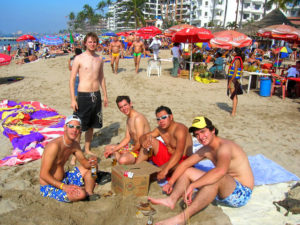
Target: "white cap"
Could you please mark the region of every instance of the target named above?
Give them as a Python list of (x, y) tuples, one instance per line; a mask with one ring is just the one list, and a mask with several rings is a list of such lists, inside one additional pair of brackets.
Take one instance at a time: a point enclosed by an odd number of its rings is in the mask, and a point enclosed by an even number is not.
[(67, 117), (65, 121), (65, 125), (66, 124), (72, 121), (78, 121), (81, 125), (81, 121), (80, 118), (76, 115), (71, 115)]

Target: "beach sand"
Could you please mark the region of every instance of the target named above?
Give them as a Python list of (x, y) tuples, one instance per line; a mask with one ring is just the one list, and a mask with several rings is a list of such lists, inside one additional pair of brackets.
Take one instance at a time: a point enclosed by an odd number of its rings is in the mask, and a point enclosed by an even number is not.
[[(283, 100), (277, 95), (270, 97), (261, 97), (257, 90), (239, 97), (237, 116), (233, 118), (230, 114), (232, 102), (226, 95), (226, 81), (221, 79), (218, 83), (204, 84), (179, 78), (173, 78), (169, 75), (172, 67), (172, 62), (162, 62), (162, 77), (154, 75), (148, 78), (146, 72), (148, 58), (142, 60), (139, 75), (135, 74), (133, 59), (121, 59), (118, 75), (113, 74), (109, 63), (105, 63), (104, 69), (109, 101), (109, 106), (103, 110), (104, 127), (100, 130), (96, 130), (92, 144), (92, 151), (101, 157), (100, 167), (101, 171), (111, 171), (111, 160), (103, 158), (103, 151), (106, 144), (119, 142), (124, 136), (126, 118), (117, 108), (115, 100), (118, 95), (130, 95), (134, 108), (145, 115), (148, 119), (152, 129), (157, 125), (154, 112), (159, 105), (166, 105), (172, 109), (175, 120), (189, 126), (195, 116), (204, 115), (211, 119), (218, 129), (221, 137), (232, 139), (242, 146), (248, 155), (262, 154), (300, 177), (300, 147), (299, 133), (300, 99), (288, 99)], [(147, 217), (140, 218), (136, 216), (137, 209), (135, 205), (141, 201), (146, 201), (146, 197), (127, 197), (115, 196), (104, 198), (94, 202), (82, 202), (67, 204), (40, 197), (39, 192), (39, 176), (40, 160), (19, 166), (0, 168), (0, 196), (0, 211), (1, 219), (0, 224), (38, 224), (42, 225), (71, 224), (147, 224)], [(67, 63), (70, 56), (61, 56), (53, 59), (49, 59), (22, 65), (12, 64), (0, 67), (0, 78), (12, 76), (24, 76), (23, 80), (13, 83), (0, 85), (0, 100), (6, 99), (18, 101), (38, 101), (55, 109), (61, 114), (66, 115), (71, 114), (69, 87), (69, 74)], [(211, 205), (190, 219), (191, 224), (268, 224), (259, 222), (273, 220), (273, 224), (283, 224), (287, 221), (292, 224), (299, 224), (300, 218), (290, 214), (285, 221), (284, 212), (277, 212), (273, 206), (265, 208), (262, 199), (271, 192), (279, 192), (273, 199), (279, 200), (283, 198), (289, 184), (281, 185), (263, 186), (254, 188), (254, 196), (248, 205), (240, 209), (226, 209)], [(173, 211), (161, 206), (154, 206), (158, 213), (154, 217), (154, 222), (173, 216), (181, 212), (178, 204)], [(3, 158), (11, 153), (12, 147), (8, 139), (1, 134), (0, 139), (1, 146), (0, 157)], [(162, 197), (161, 190), (157, 183), (151, 183), (149, 196)], [(110, 190), (110, 183), (103, 186), (97, 186), (95, 192), (101, 194)], [(159, 53), (162, 58), (171, 58), (170, 51), (164, 50)], [(250, 213), (253, 209), (260, 210), (260, 216), (256, 217)], [(248, 82), (247, 78), (243, 82), (244, 86)], [(266, 214), (271, 215), (263, 220)]]

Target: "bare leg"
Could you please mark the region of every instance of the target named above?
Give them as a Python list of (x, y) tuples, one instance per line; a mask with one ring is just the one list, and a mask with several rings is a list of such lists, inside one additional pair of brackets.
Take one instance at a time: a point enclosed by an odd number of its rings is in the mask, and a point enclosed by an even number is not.
[(191, 205), (186, 208), (183, 212), (174, 217), (159, 222), (156, 224), (166, 224), (170, 225), (175, 224), (173, 225), (180, 224), (184, 224), (186, 220), (204, 208), (212, 202), (218, 194), (221, 198), (224, 198), (230, 195), (234, 190), (236, 185), (234, 180), (231, 176), (227, 175), (226, 176), (216, 183), (202, 187), (198, 192), (196, 196)]
[(136, 73), (140, 72), (139, 71), (139, 66), (141, 58), (141, 55), (139, 55), (138, 57), (137, 55), (136, 69)]
[(137, 56), (134, 56), (134, 62), (136, 72), (138, 70), (136, 69), (137, 67)]
[(114, 72), (114, 65), (115, 57), (112, 56), (111, 59), (111, 64), (112, 72)]
[(130, 153), (123, 153), (122, 155), (121, 153), (118, 159), (118, 163), (121, 164), (126, 165), (130, 164), (134, 164), (135, 162), (135, 157)]
[(118, 67), (119, 61), (120, 56), (117, 56), (115, 59), (115, 67), (114, 72), (116, 75), (118, 71)]
[(95, 187), (95, 183), (96, 183), (92, 176), (91, 175), (91, 171), (81, 166), (78, 166), (78, 168), (80, 172), (81, 173), (85, 183), (85, 190), (88, 195), (92, 195), (93, 193), (93, 191)]
[[(231, 116), (235, 116), (236, 114), (237, 105), (238, 101), (237, 96), (236, 94), (233, 99), (233, 105), (232, 109)], [(230, 93), (232, 94), (234, 92), (234, 88), (230, 88)]]
[(85, 133), (85, 151), (86, 153), (91, 155), (95, 155), (96, 154), (92, 153), (90, 149), (91, 143), (93, 136), (93, 128), (89, 128)]
[(198, 179), (205, 174), (205, 172), (194, 168), (188, 168), (184, 173), (177, 181), (173, 191), (172, 191), (171, 195), (166, 198), (156, 199), (149, 197), (148, 200), (149, 200), (154, 204), (158, 204), (166, 206), (172, 209), (174, 209), (176, 203), (180, 197), (182, 197), (185, 192), (185, 191), (191, 182), (192, 181), (194, 181)]

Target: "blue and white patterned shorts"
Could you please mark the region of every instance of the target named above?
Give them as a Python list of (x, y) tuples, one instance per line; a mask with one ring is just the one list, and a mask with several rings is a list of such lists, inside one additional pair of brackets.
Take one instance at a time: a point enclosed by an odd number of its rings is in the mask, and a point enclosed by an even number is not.
[(218, 202), (216, 203), (220, 203), (224, 205), (237, 208), (237, 207), (241, 207), (247, 204), (247, 203), (251, 197), (252, 191), (249, 187), (243, 186), (242, 184), (235, 180), (236, 184), (236, 187), (232, 194), (225, 198), (226, 199), (220, 199), (217, 195), (215, 199)]
[[(44, 197), (49, 197), (57, 200), (63, 202), (70, 202), (70, 201), (67, 196), (67, 194), (66, 192), (51, 185), (43, 185), (45, 186), (40, 186), (40, 194)], [(61, 182), (66, 184), (70, 184), (79, 186), (83, 186), (84, 184), (83, 178), (78, 168), (79, 167), (74, 167), (74, 169), (65, 173), (65, 177)]]

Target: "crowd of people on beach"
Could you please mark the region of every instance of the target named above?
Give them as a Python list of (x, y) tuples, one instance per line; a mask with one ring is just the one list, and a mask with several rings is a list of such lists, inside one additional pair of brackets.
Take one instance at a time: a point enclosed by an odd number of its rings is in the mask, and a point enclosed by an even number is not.
[[(127, 126), (125, 136), (119, 144), (112, 144), (105, 147), (104, 156), (108, 157), (113, 155), (119, 164), (132, 164), (150, 160), (161, 169), (157, 176), (157, 180), (170, 179), (163, 189), (169, 196), (164, 199), (149, 198), (150, 203), (163, 205), (173, 209), (177, 200), (183, 196), (188, 207), (175, 217), (160, 222), (157, 224), (175, 224), (182, 223), (212, 202), (214, 199), (220, 203), (235, 207), (240, 207), (246, 204), (250, 199), (254, 182), (252, 172), (246, 155), (242, 148), (232, 141), (224, 139), (218, 136), (218, 130), (208, 118), (203, 116), (196, 116), (189, 128), (183, 124), (175, 121), (171, 109), (166, 106), (159, 106), (155, 112), (158, 126), (151, 131), (147, 118), (141, 113), (133, 109), (129, 96), (118, 96), (116, 102), (120, 111), (127, 116)], [(40, 192), (42, 196), (52, 198), (64, 202), (71, 202), (85, 199), (96, 200), (101, 197), (94, 193), (95, 182), (92, 171), (97, 165), (97, 156), (91, 152), (91, 143), (93, 135), (93, 128), (102, 128), (102, 103), (100, 89), (102, 89), (103, 105), (108, 106), (107, 90), (103, 70), (103, 58), (96, 54), (97, 46), (99, 42), (97, 35), (93, 33), (88, 33), (83, 42), (85, 51), (74, 58), (71, 68), (70, 84), (71, 104), (74, 114), (66, 118), (64, 128), (64, 135), (50, 142), (45, 148), (42, 160), (40, 174)], [(207, 157), (217, 166), (208, 173), (191, 167), (196, 163)], [(80, 164), (72, 170), (65, 172), (64, 166), (72, 154)], [(192, 134), (204, 146), (193, 154), (193, 147)], [(81, 132), (85, 132), (85, 141), (84, 150), (90, 157), (86, 158), (81, 150), (80, 143)], [(143, 49), (142, 44), (138, 38), (131, 45)], [(77, 96), (75, 94), (75, 84), (77, 73), (79, 77)], [(193, 192), (195, 188), (200, 189), (195, 197)], [(115, 39), (114, 44), (110, 49), (117, 48)]]
[[(108, 100), (106, 84), (103, 70), (104, 62), (109, 61), (113, 74), (118, 74), (120, 58), (133, 57), (136, 75), (139, 73), (141, 57), (151, 56), (155, 61), (160, 60), (159, 50), (165, 48), (170, 49), (173, 65), (171, 76), (178, 77), (182, 69), (187, 69), (184, 61), (190, 59), (192, 51), (193, 61), (202, 63), (209, 72), (214, 75), (228, 66), (228, 71), (225, 71), (227, 79), (227, 93), (233, 101), (231, 115), (236, 116), (238, 96), (243, 93), (240, 81), (244, 67), (249, 66), (263, 67), (263, 59), (273, 59), (272, 64), (278, 63), (279, 53), (275, 45), (267, 48), (255, 41), (253, 45), (247, 48), (235, 48), (231, 50), (204, 48), (196, 44), (190, 44), (172, 43), (170, 38), (156, 36), (148, 40), (142, 40), (139, 36), (131, 34), (123, 40), (116, 36), (102, 41), (95, 33), (89, 32), (82, 42), (66, 43), (58, 47), (50, 47), (32, 42), (22, 49), (18, 48), (14, 55), (24, 56), (15, 63), (20, 64), (32, 62), (41, 58), (47, 58), (66, 54), (75, 53), (69, 60), (70, 80), (69, 85), (73, 114), (66, 118), (64, 126), (64, 135), (52, 141), (45, 147), (40, 170), (40, 192), (42, 196), (52, 198), (62, 202), (72, 202), (86, 199), (92, 201), (99, 199), (99, 195), (94, 193), (96, 182), (93, 172), (98, 166), (98, 157), (91, 150), (91, 145), (94, 129), (102, 128), (102, 100), (104, 108), (108, 106)], [(151, 203), (163, 205), (173, 210), (177, 201), (182, 197), (188, 207), (176, 216), (160, 222), (157, 224), (182, 224), (213, 201), (232, 207), (240, 207), (245, 205), (251, 197), (254, 184), (254, 179), (247, 156), (242, 147), (231, 141), (218, 136), (218, 130), (211, 120), (201, 115), (194, 118), (191, 124), (187, 126), (175, 120), (171, 109), (166, 106), (156, 107), (155, 114), (158, 126), (151, 130), (148, 120), (142, 113), (134, 110), (130, 96), (124, 95), (116, 97), (116, 103), (120, 111), (127, 117), (124, 138), (118, 143), (106, 145), (103, 153), (105, 158), (114, 158), (118, 164), (136, 164), (146, 161), (150, 161), (161, 169), (157, 176), (157, 180), (168, 180), (161, 189), (167, 194), (167, 198), (147, 198)], [(210, 159), (216, 167), (207, 172), (192, 167), (202, 159)], [(288, 76), (300, 77), (300, 61), (297, 61), (295, 66), (286, 71)], [(295, 62), (299, 57), (298, 46), (292, 46), (293, 50), (292, 58)], [(193, 152), (193, 136), (203, 147)], [(64, 167), (69, 159), (75, 167), (70, 171), (65, 171)], [(290, 94), (294, 94), (295, 84), (290, 82), (287, 89)], [(80, 145), (82, 131), (85, 133), (83, 151)]]

